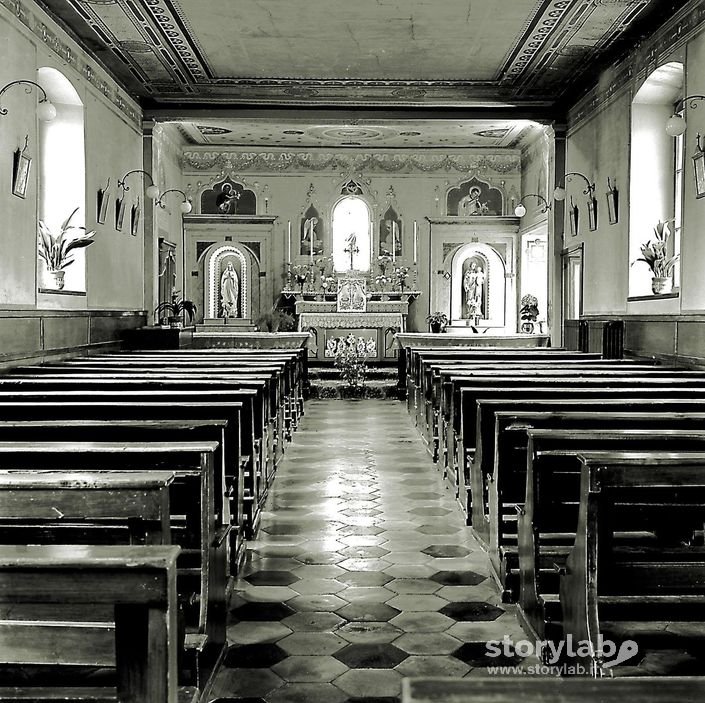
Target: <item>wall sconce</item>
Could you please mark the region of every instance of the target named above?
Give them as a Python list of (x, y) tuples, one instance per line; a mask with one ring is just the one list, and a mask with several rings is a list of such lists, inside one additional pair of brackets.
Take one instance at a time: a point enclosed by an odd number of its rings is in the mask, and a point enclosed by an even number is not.
[[(564, 175), (565, 181), (570, 181), (572, 176), (578, 176), (585, 180), (587, 186), (583, 193), (591, 198), (595, 190), (595, 184), (590, 182), (588, 178), (584, 174), (577, 172), (569, 172)], [(566, 192), (565, 187), (558, 185), (554, 190), (554, 199), (558, 201), (563, 201), (566, 197)]]
[[(15, 85), (25, 85), (25, 93), (31, 93), (34, 86), (40, 92), (41, 96), (37, 105), (37, 117), (43, 122), (51, 122), (56, 116), (56, 109), (51, 101), (47, 96), (46, 91), (40, 84), (33, 81), (22, 80), (9, 83), (0, 90), (0, 99), (5, 91)], [(0, 115), (7, 115), (7, 107), (0, 107)]]
[(705, 100), (705, 96), (701, 95), (692, 95), (681, 99), (676, 104), (673, 115), (666, 122), (665, 130), (668, 135), (675, 138), (684, 134), (687, 126), (684, 117), (680, 113), (687, 103), (693, 109), (697, 109), (697, 101), (701, 100)]
[(126, 181), (129, 176), (136, 173), (140, 173), (146, 176), (149, 180), (150, 184), (145, 191), (148, 198), (152, 200), (156, 200), (160, 197), (159, 188), (154, 183), (151, 174), (144, 170), (140, 169), (133, 169), (135, 170), (128, 171), (122, 178), (118, 179), (117, 185), (123, 190), (123, 193), (131, 189), (126, 185)]
[(182, 214), (187, 215), (193, 210), (192, 204), (183, 191), (179, 189), (169, 189), (158, 195), (155, 204), (159, 206), (160, 208), (165, 209), (166, 205), (164, 201), (164, 197), (171, 192), (175, 192), (182, 195), (183, 199), (179, 206)]
[(545, 213), (552, 207), (548, 202), (543, 196), (539, 194), (535, 194), (531, 193), (524, 196), (517, 205), (514, 210), (515, 215), (518, 217), (522, 217), (526, 214), (527, 210), (523, 203), (524, 200), (529, 197), (535, 197), (540, 200), (543, 206), (540, 212)]

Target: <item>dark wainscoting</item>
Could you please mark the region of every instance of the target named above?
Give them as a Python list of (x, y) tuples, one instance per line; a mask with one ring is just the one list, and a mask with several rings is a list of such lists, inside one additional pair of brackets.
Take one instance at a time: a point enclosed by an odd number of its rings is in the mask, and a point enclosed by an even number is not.
[(119, 348), (124, 331), (146, 325), (147, 317), (145, 311), (74, 310), (0, 310), (0, 368), (29, 363), (38, 363), (48, 360)]
[(590, 318), (586, 317), (579, 320), (566, 320), (564, 338), (567, 347), (584, 351), (599, 351), (611, 358), (619, 358), (620, 347), (625, 357), (657, 361), (664, 365), (682, 367), (705, 367), (705, 317), (699, 316), (635, 316)]

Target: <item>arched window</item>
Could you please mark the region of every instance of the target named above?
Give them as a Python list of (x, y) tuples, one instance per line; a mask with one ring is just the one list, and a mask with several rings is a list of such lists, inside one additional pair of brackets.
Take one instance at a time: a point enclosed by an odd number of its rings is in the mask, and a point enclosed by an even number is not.
[(370, 271), (371, 244), (370, 240), (371, 216), (370, 210), (367, 204), (362, 198), (355, 196), (346, 196), (337, 202), (333, 209), (332, 221), (333, 233), (333, 260), (335, 272), (356, 271)]
[[(45, 90), (49, 99), (57, 108), (56, 118), (49, 122), (39, 122), (39, 217), (53, 233), (58, 233), (62, 224), (73, 211), (79, 209), (71, 221), (74, 226), (85, 226), (85, 180), (86, 176), (84, 126), (84, 106), (77, 92), (69, 80), (58, 69), (43, 67), (37, 70), (37, 81)], [(85, 292), (85, 250), (73, 249), (74, 262), (66, 268), (64, 288), (69, 291)], [(40, 262), (40, 287), (45, 266)]]
[[(682, 138), (674, 139), (667, 134), (664, 126), (681, 94), (684, 81), (683, 63), (671, 62), (661, 66), (651, 73), (637, 92), (632, 103), (631, 126), (631, 141), (629, 223), (629, 296), (651, 295), (651, 272), (646, 263), (636, 262), (641, 256), (641, 246), (654, 238), (654, 228), (658, 222), (668, 221), (672, 235), (668, 243), (668, 254), (672, 255), (680, 250), (680, 219), (682, 208), (682, 173), (684, 144)], [(679, 264), (673, 271), (674, 285), (679, 284)]]

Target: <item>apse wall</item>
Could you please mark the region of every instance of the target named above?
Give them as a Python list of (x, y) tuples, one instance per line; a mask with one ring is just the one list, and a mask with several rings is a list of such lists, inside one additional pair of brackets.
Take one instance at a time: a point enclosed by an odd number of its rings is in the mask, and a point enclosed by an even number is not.
[[(114, 205), (118, 178), (130, 170), (142, 167), (141, 109), (109, 76), (99, 64), (33, 3), (0, 2), (0, 41), (3, 57), (0, 67), (0, 87), (20, 79), (36, 80), (39, 67), (56, 68), (70, 82), (84, 106), (85, 146), (85, 227), (96, 231), (95, 242), (86, 249), (86, 293), (62, 291), (41, 292), (38, 277), (37, 238), (40, 161), (36, 88), (28, 94), (23, 86), (14, 86), (2, 95), (2, 105), (9, 113), (0, 117), (0, 220), (0, 363), (52, 352), (67, 353), (92, 345), (101, 345), (117, 339), (122, 328), (138, 326), (143, 320), (143, 218), (132, 231), (128, 222), (121, 231), (116, 230)], [(26, 138), (26, 155), (32, 159), (24, 198), (13, 193), (13, 154), (24, 147)], [(105, 188), (110, 199), (105, 224), (97, 224), (97, 191)], [(126, 202), (129, 210), (142, 190), (141, 178), (133, 178)], [(77, 204), (66, 202), (66, 216)], [(69, 157), (65, 166), (67, 174), (73, 166)]]

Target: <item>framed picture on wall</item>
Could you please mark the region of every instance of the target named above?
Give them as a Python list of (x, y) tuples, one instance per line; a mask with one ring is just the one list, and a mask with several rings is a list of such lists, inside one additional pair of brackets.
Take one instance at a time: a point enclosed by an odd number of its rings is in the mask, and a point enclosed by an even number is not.
[(124, 198), (116, 198), (115, 205), (115, 227), (117, 231), (122, 231), (126, 206), (125, 202)]
[(696, 153), (693, 157), (693, 162), (696, 193), (696, 197), (699, 198), (705, 197), (705, 152), (702, 148), (700, 135), (698, 135), (698, 140)]
[(578, 206), (574, 203), (571, 196), (569, 211), (569, 223), (571, 236), (577, 236), (579, 231), (579, 210)]
[(616, 186), (613, 187), (609, 178), (608, 179), (608, 191), (606, 195), (608, 216), (609, 224), (617, 224), (619, 215), (618, 207), (619, 207), (618, 191)]
[(593, 197), (590, 197), (587, 202), (588, 222), (589, 230), (593, 231), (597, 230), (597, 199)]
[(101, 188), (97, 190), (96, 213), (96, 220), (98, 224), (104, 224), (106, 220), (110, 199), (109, 191), (110, 183), (110, 178), (105, 188)]
[(139, 232), (139, 227), (141, 212), (141, 208), (139, 198), (136, 203), (131, 207), (130, 228), (130, 234), (136, 237)]
[(28, 135), (26, 135), (23, 149), (18, 149), (14, 152), (13, 165), (12, 194), (21, 198), (25, 198), (28, 184), (31, 164), (31, 157), (27, 155), (28, 141)]

